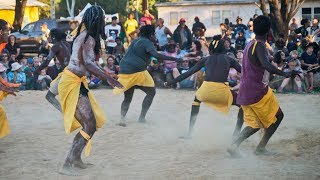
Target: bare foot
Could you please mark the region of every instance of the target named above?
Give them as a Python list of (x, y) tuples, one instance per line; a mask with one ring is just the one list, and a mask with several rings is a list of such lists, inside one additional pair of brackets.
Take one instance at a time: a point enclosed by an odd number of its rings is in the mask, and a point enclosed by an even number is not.
[(121, 122), (117, 124), (119, 126), (126, 127), (126, 123), (122, 122)]
[(83, 174), (81, 174), (72, 167), (68, 166), (63, 166), (62, 169), (60, 169), (59, 173), (63, 175), (72, 176), (83, 176)]
[(278, 153), (275, 152), (271, 152), (265, 149), (266, 148), (260, 148), (262, 149), (258, 148), (255, 150), (255, 154), (258, 155), (264, 155), (268, 156), (269, 155), (274, 155)]
[(95, 166), (93, 164), (89, 163), (84, 163), (81, 161), (77, 161), (75, 162), (74, 163), (74, 167), (77, 168), (81, 169), (85, 169)]
[(139, 118), (138, 122), (141, 123), (146, 123), (146, 119), (144, 118)]
[(230, 157), (236, 158), (240, 158), (241, 156), (240, 151), (239, 153), (239, 148), (235, 145), (231, 145), (227, 150), (227, 152), (232, 156)]

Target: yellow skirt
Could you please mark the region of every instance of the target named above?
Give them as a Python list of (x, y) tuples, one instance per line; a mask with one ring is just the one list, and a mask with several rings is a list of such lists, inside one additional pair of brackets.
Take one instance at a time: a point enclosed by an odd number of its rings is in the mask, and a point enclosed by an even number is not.
[(267, 94), (258, 102), (254, 104), (242, 106), (242, 108), (244, 112), (244, 122), (245, 122), (247, 126), (249, 126), (253, 128), (267, 128), (277, 120), (276, 115), (279, 109), (278, 101), (277, 100), (271, 88), (269, 87)]
[[(8, 124), (8, 120), (6, 114), (6, 112), (5, 112), (3, 107), (0, 104), (0, 138), (2, 138), (6, 136), (10, 133), (9, 125)], [(6, 97), (7, 93), (2, 91), (0, 93), (0, 101), (1, 101)]]
[(153, 78), (151, 76), (147, 70), (146, 70), (144, 71), (143, 71), (131, 74), (119, 74), (119, 78), (118, 81), (124, 86), (122, 89), (116, 88), (113, 91), (114, 94), (119, 94), (124, 92), (131, 88), (131, 87), (136, 86), (153, 87), (155, 86)]
[[(76, 107), (78, 102), (81, 84), (82, 82), (87, 89), (88, 89), (88, 85), (86, 75), (81, 78), (74, 74), (70, 71), (66, 69), (61, 73), (61, 75), (58, 89), (60, 100), (60, 102), (63, 114), (64, 120), (64, 125), (66, 133), (69, 134), (73, 131), (81, 127), (81, 125), (76, 119), (74, 116), (75, 115)], [(106, 120), (105, 115), (93, 96), (89, 90), (88, 95), (91, 106), (93, 112), (96, 120), (96, 128), (101, 128), (104, 124)]]
[(210, 107), (218, 111), (222, 112), (226, 114), (228, 113), (232, 104), (233, 98), (230, 88), (227, 83), (221, 83), (204, 81), (200, 88), (198, 89), (196, 93), (196, 97), (199, 101), (203, 102)]

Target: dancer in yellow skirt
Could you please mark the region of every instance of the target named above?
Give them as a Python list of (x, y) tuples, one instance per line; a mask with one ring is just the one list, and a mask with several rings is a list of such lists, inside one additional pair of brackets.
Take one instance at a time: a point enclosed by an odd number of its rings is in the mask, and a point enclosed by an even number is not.
[(265, 147), (269, 140), (280, 124), (284, 116), (275, 96), (272, 91), (268, 86), (269, 85), (263, 83), (264, 74), (266, 70), (272, 74), (288, 77), (297, 75), (300, 72), (291, 72), (285, 73), (273, 66), (269, 61), (269, 60), (265, 43), (267, 39), (267, 35), (270, 29), (271, 23), (269, 18), (265, 16), (258, 16), (254, 21), (253, 30), (256, 36), (256, 39), (249, 42), (244, 51), (242, 66), (242, 74), (240, 82), (240, 88), (237, 101), (242, 107), (244, 112), (244, 121), (246, 125), (237, 138), (235, 138), (232, 144), (228, 149), (228, 152), (235, 157), (240, 156), (238, 148), (243, 141), (255, 133), (261, 128), (265, 129), (263, 137), (257, 147), (255, 152), (257, 155), (264, 154), (270, 154)]
[[(192, 104), (189, 129), (188, 135), (183, 138), (191, 138), (192, 133), (193, 129), (200, 107), (200, 103), (203, 102), (212, 108), (223, 113), (228, 114), (231, 105), (237, 105), (236, 102), (237, 93), (231, 90), (228, 84), (227, 80), (230, 68), (235, 68), (239, 72), (241, 72), (241, 67), (239, 63), (234, 59), (224, 54), (222, 54), (224, 49), (222, 40), (220, 40), (215, 50), (213, 55), (206, 57), (202, 58), (198, 63), (187, 72), (182, 74), (175, 79), (171, 81), (165, 83), (165, 86), (169, 86), (185, 79), (193, 74), (197, 72), (203, 67), (205, 67), (205, 76), (204, 81), (200, 88), (197, 90), (194, 101)], [(240, 107), (238, 115), (238, 119), (236, 127), (234, 133), (234, 137), (240, 132), (243, 121), (243, 113)]]
[(81, 153), (86, 145), (85, 153), (87, 157), (90, 153), (91, 141), (93, 135), (97, 129), (102, 127), (106, 120), (104, 114), (91, 93), (88, 88), (87, 79), (86, 75), (91, 73), (103, 80), (108, 81), (111, 86), (122, 88), (121, 84), (105, 73), (95, 64), (95, 52), (100, 50), (100, 36), (105, 39), (105, 35), (103, 30), (104, 24), (104, 12), (100, 6), (91, 6), (84, 14), (80, 27), (84, 25), (87, 29), (81, 32), (79, 30), (73, 44), (72, 52), (69, 64), (56, 80), (59, 81), (58, 90), (62, 112), (64, 119), (64, 125), (66, 133), (69, 134), (73, 131), (81, 127), (80, 132), (76, 134), (70, 151), (60, 172), (62, 174), (75, 176), (80, 175), (75, 168), (79, 168), (82, 169), (87, 168), (88, 164), (84, 164), (81, 159)]
[[(21, 84), (17, 84), (9, 83), (6, 81), (1, 77), (0, 78), (0, 101), (1, 101), (9, 94), (16, 96), (15, 95), (14, 91), (15, 93), (17, 90), (17, 88), (19, 88)], [(7, 120), (6, 112), (5, 112), (3, 107), (0, 104), (0, 138), (2, 138), (8, 135), (10, 131), (8, 123), (8, 118)], [(1, 68), (5, 68), (4, 66)]]
[(125, 121), (125, 117), (129, 108), (133, 95), (135, 87), (136, 88), (140, 89), (146, 93), (146, 96), (143, 101), (142, 105), (142, 109), (140, 114), (139, 121), (140, 122), (144, 123), (146, 114), (152, 103), (153, 99), (155, 95), (155, 88), (154, 82), (150, 74), (148, 73), (147, 68), (150, 62), (150, 55), (160, 61), (163, 60), (181, 61), (181, 59), (170, 57), (157, 53), (156, 49), (154, 45), (155, 40), (155, 30), (154, 26), (148, 25), (140, 28), (140, 37), (131, 42), (131, 43), (126, 54), (120, 62), (120, 66), (119, 81), (124, 87), (123, 89), (115, 88), (113, 93), (117, 94), (124, 93), (124, 100), (121, 106), (121, 119), (118, 125), (122, 126), (126, 126)]

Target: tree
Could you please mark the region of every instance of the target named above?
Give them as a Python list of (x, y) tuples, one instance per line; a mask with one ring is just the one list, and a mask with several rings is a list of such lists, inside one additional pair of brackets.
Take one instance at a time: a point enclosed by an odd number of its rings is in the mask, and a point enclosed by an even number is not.
[(142, 9), (143, 11), (149, 9), (148, 6), (148, 0), (142, 0)]
[(24, 13), (27, 1), (28, 0), (16, 0), (15, 12), (15, 16), (13, 24), (14, 31), (18, 31), (21, 30), (22, 23), (23, 21)]
[(71, 17), (74, 17), (75, 1), (76, 0), (70, 0), (72, 1), (71, 4), (71, 8), (70, 5), (69, 0), (66, 0), (67, 5), (67, 9), (69, 13), (70, 18)]
[(293, 16), (297, 13), (305, 1), (306, 0), (290, 0), (292, 1), (286, 0), (275, 0), (268, 0), (269, 7), (270, 11), (268, 13), (266, 2), (265, 0), (260, 0), (260, 4), (256, 3), (256, 5), (260, 8), (262, 12), (265, 16), (269, 16), (271, 20), (271, 26), (275, 38), (278, 39), (280, 33), (283, 33), (286, 41), (288, 37), (289, 27), (290, 20), (291, 20)]

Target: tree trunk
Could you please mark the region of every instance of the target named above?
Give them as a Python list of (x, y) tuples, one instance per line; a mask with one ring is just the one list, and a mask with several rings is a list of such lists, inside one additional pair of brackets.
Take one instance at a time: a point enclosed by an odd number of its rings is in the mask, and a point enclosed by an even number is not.
[(69, 0), (66, 0), (67, 5), (67, 9), (70, 17), (74, 17), (74, 12), (75, 4), (75, 0), (72, 0), (71, 5), (71, 6), (70, 8)]
[(142, 0), (142, 9), (143, 11), (148, 9), (148, 0)]
[(14, 31), (18, 31), (21, 30), (22, 22), (23, 22), (24, 12), (26, 6), (27, 0), (16, 0), (15, 12), (15, 16), (13, 24), (14, 30)]

